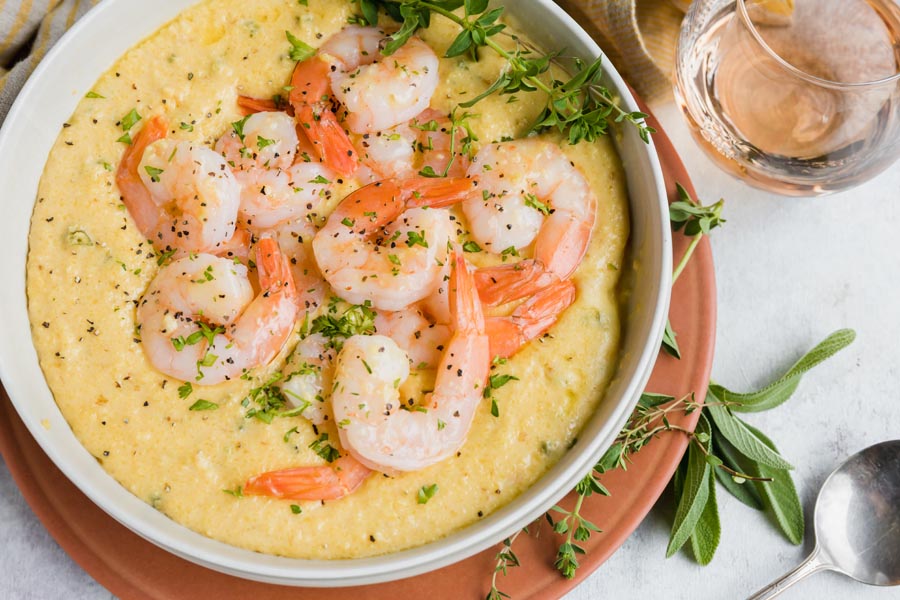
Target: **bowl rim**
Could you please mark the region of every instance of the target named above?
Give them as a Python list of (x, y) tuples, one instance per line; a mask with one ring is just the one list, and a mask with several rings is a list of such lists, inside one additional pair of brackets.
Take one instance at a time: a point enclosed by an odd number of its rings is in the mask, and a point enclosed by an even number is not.
[[(630, 414), (653, 368), (665, 325), (671, 291), (671, 235), (664, 181), (653, 140), (645, 147), (651, 171), (646, 176), (654, 183), (659, 226), (653, 234), (660, 247), (660, 270), (655, 297), (646, 299), (651, 316), (650, 331), (613, 411), (593, 438), (583, 439), (529, 489), (487, 517), (445, 537), (419, 547), (370, 558), (337, 560), (292, 559), (253, 552), (208, 538), (168, 518), (132, 494), (102, 469), (75, 437), (54, 401), (39, 364), (33, 342), (19, 348), (12, 341), (25, 332), (31, 342), (25, 285), (30, 219), (37, 194), (38, 175), (27, 203), (28, 225), (17, 237), (9, 222), (0, 224), (0, 232), (11, 233), (12, 249), (0, 261), (0, 270), (16, 282), (0, 290), (0, 304), (16, 308), (11, 318), (0, 323), (0, 376), (14, 407), (33, 437), (58, 468), (101, 509), (135, 533), (174, 554), (198, 564), (236, 576), (277, 584), (331, 587), (376, 583), (413, 576), (462, 560), (493, 545), (541, 515), (574, 486), (607, 447)], [(30, 104), (48, 78), (60, 70), (67, 60), (75, 60), (93, 31), (125, 9), (145, 4), (137, 0), (104, 0), (88, 12), (53, 47), (23, 87), (0, 130), (0, 157), (17, 156), (16, 142), (27, 127), (38, 126), (42, 135), (50, 136), (51, 146), (58, 136), (60, 128), (86, 90), (76, 91), (61, 119), (37, 123)], [(140, 25), (125, 34), (133, 47), (199, 0), (171, 0), (166, 3), (153, 3), (153, 20), (130, 19)], [(546, 11), (596, 58), (602, 54), (598, 46), (573, 19), (551, 0), (528, 0), (540, 10)], [(627, 85), (604, 56), (604, 75), (607, 85), (620, 96), (620, 103), (629, 111), (640, 110)], [(122, 55), (119, 51), (106, 61), (94, 58), (100, 68), (88, 87)], [(43, 413), (31, 403), (36, 392), (39, 403), (49, 397), (52, 409)], [(0, 160), (0, 174), (15, 174), (15, 168)], [(36, 380), (25, 377), (36, 368), (40, 377)], [(622, 137), (637, 136), (635, 131), (625, 131)], [(513, 15), (519, 8), (520, 2), (510, 6)], [(17, 370), (23, 360), (29, 369)], [(39, 173), (43, 172), (45, 160), (40, 160)], [(634, 201), (629, 192), (630, 213)]]

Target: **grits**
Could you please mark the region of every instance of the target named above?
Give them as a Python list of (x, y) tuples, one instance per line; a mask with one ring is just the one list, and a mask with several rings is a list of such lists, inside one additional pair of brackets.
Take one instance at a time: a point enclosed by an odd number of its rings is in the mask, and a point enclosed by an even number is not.
[[(562, 457), (600, 401), (616, 369), (620, 332), (617, 287), (629, 230), (626, 191), (620, 163), (608, 139), (561, 148), (588, 179), (599, 200), (595, 232), (586, 258), (574, 276), (579, 297), (545, 338), (530, 344), (496, 371), (519, 377), (494, 393), (501, 415), (492, 418), (488, 400), (481, 405), (466, 443), (457, 456), (427, 469), (392, 477), (374, 475), (355, 493), (336, 502), (300, 502), (298, 515), (288, 501), (226, 494), (258, 472), (324, 462), (309, 446), (318, 436), (302, 417), (277, 418), (270, 424), (246, 417), (242, 399), (282, 365), (297, 336), (269, 366), (255, 370), (251, 378), (208, 387), (196, 385), (190, 399), (179, 398), (179, 383), (152, 369), (135, 334), (135, 306), (158, 270), (157, 257), (121, 204), (113, 172), (123, 152), (121, 119), (133, 108), (145, 119), (160, 113), (170, 122), (171, 137), (210, 144), (241, 115), (235, 102), (238, 94), (270, 98), (288, 82), (292, 70), (284, 30), (315, 46), (345, 25), (356, 7), (350, 1), (310, 0), (306, 9), (293, 0), (206, 0), (188, 10), (125, 54), (95, 85), (63, 129), (48, 160), (32, 218), (26, 286), (34, 340), (48, 384), (77, 438), (123, 486), (174, 520), (211, 538), (260, 552), (294, 557), (331, 559), (369, 556), (402, 550), (441, 538), (497, 510), (528, 488)], [(494, 95), (477, 105), (472, 125), (482, 142), (522, 136), (544, 101), (542, 95), (522, 93), (514, 104)], [(431, 107), (445, 113), (491, 84), (502, 65), (501, 59), (486, 53), (477, 64), (461, 59), (440, 59), (441, 83)], [(441, 56), (456, 34), (452, 24), (438, 18), (422, 36)], [(418, 490), (436, 483), (439, 490), (427, 504), (417, 504)], [(188, 411), (198, 398), (219, 404), (215, 411)], [(334, 196), (340, 199), (356, 186), (347, 180)], [(330, 424), (320, 429), (336, 441), (338, 432)], [(467, 254), (472, 263), (488, 260), (484, 254)]]

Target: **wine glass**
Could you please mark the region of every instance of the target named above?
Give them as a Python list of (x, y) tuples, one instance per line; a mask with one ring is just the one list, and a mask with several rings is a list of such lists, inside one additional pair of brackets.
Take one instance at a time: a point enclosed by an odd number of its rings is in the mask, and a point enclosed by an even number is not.
[(900, 153), (900, 6), (892, 0), (695, 0), (685, 18), (678, 45), (676, 71), (676, 97), (697, 141), (722, 168), (754, 186), (785, 195), (806, 196), (825, 194), (860, 184), (887, 168)]

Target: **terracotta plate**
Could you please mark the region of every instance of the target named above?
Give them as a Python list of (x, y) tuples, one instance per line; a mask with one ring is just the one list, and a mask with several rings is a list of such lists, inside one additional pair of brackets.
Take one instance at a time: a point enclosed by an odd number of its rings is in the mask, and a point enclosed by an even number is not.
[[(0, 399), (0, 452), (29, 505), (64, 550), (100, 583), (122, 599), (191, 599), (210, 596), (224, 600), (252, 597), (299, 600), (306, 599), (325, 600), (347, 597), (375, 599), (426, 597), (431, 599), (484, 598), (495, 563), (495, 548), (453, 565), (414, 578), (358, 588), (304, 589), (251, 582), (209, 570), (179, 558), (146, 541), (112, 519), (81, 493), (49, 460), (27, 431), (4, 393)], [(584, 515), (605, 530), (585, 544), (588, 550), (575, 580), (563, 580), (551, 565), (560, 540), (544, 528), (540, 536), (520, 535), (514, 550), (527, 568), (511, 569), (500, 588), (517, 600), (558, 597), (567, 592), (605, 561), (641, 522), (664, 489), (687, 445), (686, 436), (667, 433), (640, 450), (627, 472), (617, 471), (605, 475), (602, 481), (612, 493), (611, 497), (593, 496), (585, 502)], [(647, 389), (679, 397), (692, 391), (704, 398), (713, 356), (716, 310), (713, 265), (709, 244), (704, 240), (674, 289), (671, 317), (683, 355), (680, 362), (661, 354)], [(665, 175), (670, 199), (674, 199), (676, 180), (693, 192), (685, 169), (664, 132), (654, 135)], [(672, 422), (693, 430), (699, 414), (695, 412), (692, 418), (674, 418)], [(688, 241), (676, 235), (674, 256), (680, 258)], [(571, 496), (560, 504), (571, 505)]]

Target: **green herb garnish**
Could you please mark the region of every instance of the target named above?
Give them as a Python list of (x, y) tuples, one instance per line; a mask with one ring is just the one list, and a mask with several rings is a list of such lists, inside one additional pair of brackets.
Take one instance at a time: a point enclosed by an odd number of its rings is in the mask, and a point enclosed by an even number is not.
[(289, 52), (290, 59), (297, 62), (301, 62), (315, 55), (316, 49), (312, 47), (296, 37), (290, 31), (285, 31), (287, 39), (291, 45)]
[(341, 456), (339, 451), (331, 445), (327, 443), (329, 436), (327, 433), (321, 433), (319, 438), (310, 444), (309, 446), (315, 453), (328, 462), (331, 463), (338, 459)]
[(189, 411), (200, 411), (215, 410), (219, 408), (218, 404), (206, 400), (200, 399), (193, 404), (189, 407)]
[(418, 491), (417, 496), (417, 504), (425, 504), (437, 493), (438, 489), (438, 483), (427, 485), (422, 486)]

